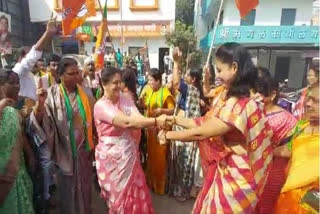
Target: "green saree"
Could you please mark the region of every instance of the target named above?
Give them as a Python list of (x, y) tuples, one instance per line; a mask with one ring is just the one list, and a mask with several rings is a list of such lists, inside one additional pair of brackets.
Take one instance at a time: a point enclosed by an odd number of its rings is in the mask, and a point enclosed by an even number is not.
[(10, 107), (6, 107), (3, 111), (0, 123), (0, 137), (1, 141), (0, 146), (0, 184), (2, 193), (0, 203), (0, 214), (33, 214), (34, 212), (32, 201), (32, 182), (26, 170), (22, 147), (22, 143), (21, 129), (18, 111)]

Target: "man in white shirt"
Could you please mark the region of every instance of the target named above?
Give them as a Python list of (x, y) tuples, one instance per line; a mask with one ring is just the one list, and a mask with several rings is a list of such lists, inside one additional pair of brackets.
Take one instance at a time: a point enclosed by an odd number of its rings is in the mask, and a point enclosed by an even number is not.
[(106, 62), (105, 64), (109, 66), (115, 66), (115, 56), (113, 52), (113, 50), (111, 53), (108, 49), (107, 52), (105, 56), (104, 57), (104, 61)]
[(164, 58), (163, 57), (164, 66), (164, 70), (167, 75), (169, 74), (169, 67), (171, 60), (168, 52), (166, 52)]
[[(46, 89), (50, 88), (52, 85), (61, 83), (60, 82), (60, 78), (57, 72), (58, 66), (59, 63), (61, 59), (58, 55), (52, 53), (48, 59), (48, 64), (47, 73), (43, 76), (39, 78), (41, 80), (36, 82), (38, 88), (39, 87)], [(42, 85), (39, 85), (40, 84)]]
[(21, 96), (29, 98), (35, 101), (37, 100), (36, 91), (36, 83), (33, 75), (32, 70), (36, 62), (41, 58), (43, 50), (47, 42), (51, 41), (54, 35), (56, 34), (57, 30), (55, 21), (49, 21), (47, 25), (47, 29), (46, 30), (42, 36), (26, 55), (22, 53), (18, 62), (15, 66), (14, 65), (13, 71), (19, 75), (20, 81), (20, 89), (19, 96)]

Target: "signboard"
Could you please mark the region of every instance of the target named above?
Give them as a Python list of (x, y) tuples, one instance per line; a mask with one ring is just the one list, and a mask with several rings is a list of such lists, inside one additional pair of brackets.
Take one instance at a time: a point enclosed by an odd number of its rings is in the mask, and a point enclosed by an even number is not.
[(1, 12), (0, 13), (0, 54), (11, 54), (12, 52), (12, 46), (10, 38), (11, 26), (11, 16), (5, 13)]
[[(168, 24), (145, 24), (143, 25), (126, 25), (122, 26), (123, 36), (126, 37), (157, 37), (164, 36), (170, 28)], [(121, 25), (109, 25), (109, 30), (112, 37), (121, 37)]]
[[(122, 31), (123, 35), (125, 38), (132, 37), (159, 37), (163, 36), (170, 31), (170, 27), (169, 23), (153, 23), (149, 24), (124, 24), (122, 27)], [(92, 36), (97, 35), (99, 27), (99, 23), (85, 23), (82, 27), (79, 32), (88, 34)], [(108, 27), (111, 37), (121, 37), (121, 25), (116, 25), (108, 24)]]
[[(302, 44), (306, 44), (319, 45), (319, 26), (218, 26), (215, 39), (215, 44), (222, 44), (226, 42), (237, 42), (241, 44)], [(212, 39), (213, 32), (211, 31), (205, 38), (201, 40), (200, 45), (202, 47), (210, 47)]]

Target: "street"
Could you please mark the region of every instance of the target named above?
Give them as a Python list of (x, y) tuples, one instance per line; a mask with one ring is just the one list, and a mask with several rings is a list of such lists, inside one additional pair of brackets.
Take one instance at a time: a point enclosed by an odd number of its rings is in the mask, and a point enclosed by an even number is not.
[[(190, 199), (184, 202), (180, 202), (173, 198), (166, 195), (162, 196), (157, 195), (153, 193), (151, 193), (153, 204), (155, 210), (155, 214), (190, 214), (192, 210), (195, 199)], [(93, 214), (107, 214), (106, 210), (107, 210), (106, 206), (101, 198), (100, 198), (99, 194), (93, 186), (92, 197), (92, 206)], [(57, 208), (51, 210), (50, 214), (59, 214), (59, 213)]]

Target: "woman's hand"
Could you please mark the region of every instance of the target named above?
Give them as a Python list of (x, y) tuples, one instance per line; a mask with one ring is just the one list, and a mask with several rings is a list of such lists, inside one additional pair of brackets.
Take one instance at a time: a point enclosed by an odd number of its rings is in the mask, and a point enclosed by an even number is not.
[(168, 115), (162, 115), (156, 118), (157, 123), (157, 127), (160, 128), (164, 128), (166, 124), (167, 116)]
[(37, 95), (39, 104), (42, 106), (43, 106), (46, 100), (47, 96), (47, 90), (43, 88), (38, 88), (37, 91)]
[(1, 99), (0, 102), (0, 113), (6, 106), (10, 106), (14, 104), (14, 100), (9, 98), (3, 98), (5, 99)]
[(171, 126), (175, 124), (175, 116), (167, 116), (166, 119), (166, 124), (167, 126)]
[(175, 63), (180, 63), (180, 62), (182, 58), (182, 51), (180, 51), (178, 47), (175, 47), (173, 51), (173, 58)]
[(152, 111), (152, 115), (153, 117), (157, 117), (161, 115), (162, 113), (161, 108), (157, 108), (153, 110)]
[(164, 145), (167, 144), (166, 133), (168, 132), (164, 130), (161, 130), (158, 135), (158, 138), (160, 145)]

